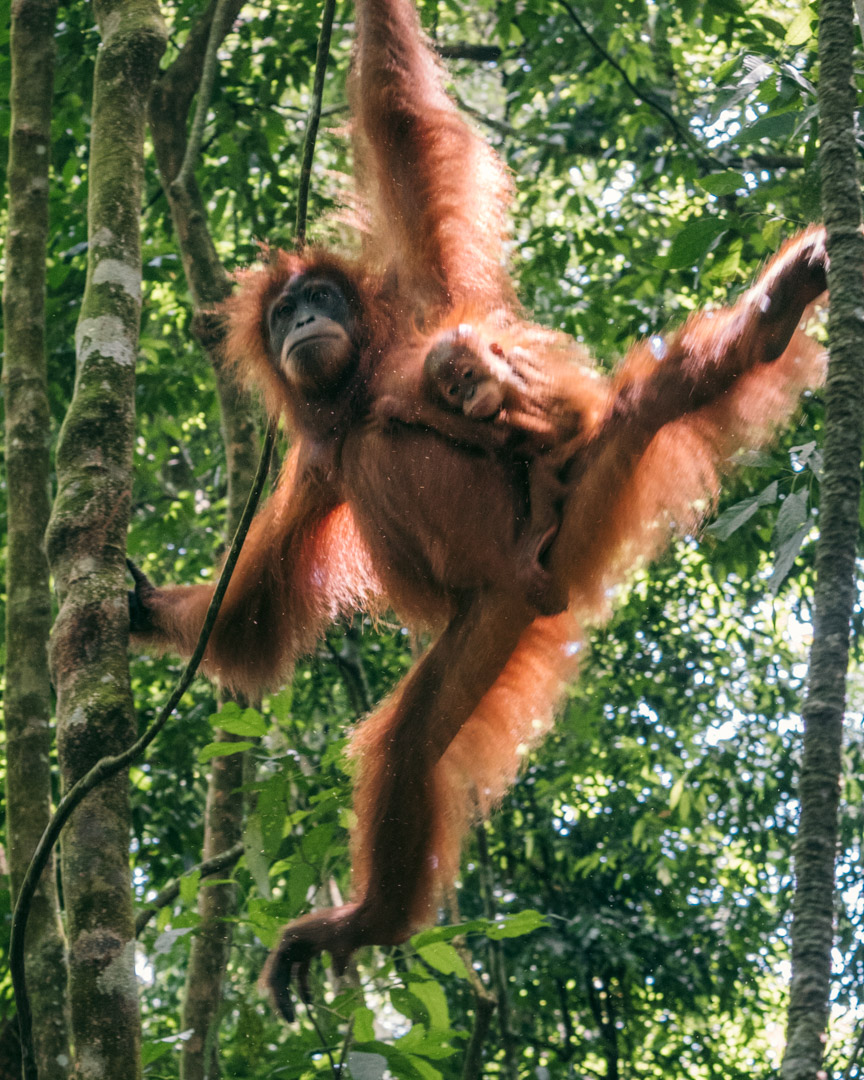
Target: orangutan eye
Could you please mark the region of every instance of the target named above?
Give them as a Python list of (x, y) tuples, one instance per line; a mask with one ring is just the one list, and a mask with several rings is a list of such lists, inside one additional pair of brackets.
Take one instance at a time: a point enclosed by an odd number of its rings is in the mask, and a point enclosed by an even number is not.
[(325, 306), (332, 301), (332, 290), (326, 286), (319, 286), (312, 287), (308, 292), (307, 297), (308, 302), (316, 306)]

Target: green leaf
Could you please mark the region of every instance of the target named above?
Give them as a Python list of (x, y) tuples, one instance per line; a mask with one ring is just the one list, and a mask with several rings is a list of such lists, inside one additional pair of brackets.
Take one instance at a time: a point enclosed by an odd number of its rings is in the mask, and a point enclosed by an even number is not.
[(201, 877), (200, 869), (183, 876), (179, 880), (179, 894), (182, 904), (188, 907), (194, 905), (196, 899)]
[[(413, 1054), (408, 1055), (410, 1062), (421, 1078), (421, 1080), (442, 1080), (443, 1075), (441, 1071), (432, 1066), (430, 1062)], [(454, 1047), (450, 1052), (455, 1053), (457, 1052)], [(423, 1052), (429, 1053), (428, 1049)]]
[(293, 690), (289, 685), (278, 692), (279, 693), (270, 696), (269, 701), (270, 710), (279, 722), (284, 723), (288, 720), (291, 712), (293, 700)]
[(793, 20), (786, 33), (785, 40), (786, 44), (794, 46), (799, 46), (805, 44), (813, 37), (811, 27), (812, 15), (809, 6), (804, 8)]
[(300, 912), (306, 905), (310, 888), (317, 883), (318, 877), (315, 868), (303, 862), (297, 862), (292, 867), (287, 876), (287, 892), (292, 912)]
[(396, 1010), (405, 1017), (413, 1022), (420, 1022), (423, 1018), (420, 1001), (404, 987), (395, 987), (390, 990), (389, 996), (391, 1003)]
[(670, 792), (669, 801), (670, 809), (675, 809), (678, 805), (681, 799), (684, 789), (686, 781), (685, 777), (681, 777), (674, 783)]
[(492, 940), (498, 940), (526, 935), (548, 925), (545, 916), (536, 910), (526, 909), (514, 915), (489, 923), (485, 932), (487, 937)]
[(785, 498), (778, 513), (772, 541), (775, 547), (781, 547), (809, 521), (808, 493), (806, 488), (802, 488), (790, 494)]
[(428, 980), (416, 981), (411, 982), (409, 989), (412, 994), (421, 1001), (428, 1015), (430, 1028), (449, 1030), (450, 1026), (449, 1012), (445, 994), (441, 985), (429, 978)]
[(205, 745), (199, 752), (196, 759), (202, 764), (214, 758), (220, 757), (224, 757), (243, 752), (252, 748), (254, 744), (249, 742), (243, 741), (233, 742), (221, 741)]
[(353, 1029), (353, 1038), (356, 1043), (362, 1043), (374, 1040), (375, 1036), (374, 1029), (374, 1024), (375, 1014), (371, 1009), (361, 1003), (358, 1007), (354, 1008), (351, 1014), (354, 1022)]
[(141, 1061), (143, 1066), (147, 1066), (167, 1053), (170, 1048), (163, 1040), (152, 1041), (147, 1040), (142, 1043), (141, 1050)]
[(721, 540), (726, 540), (756, 514), (759, 508), (774, 503), (777, 498), (779, 484), (775, 481), (757, 495), (748, 498), (739, 502), (728, 508), (711, 524), (706, 527), (705, 531), (716, 536)]
[(278, 773), (267, 780), (259, 793), (256, 810), (261, 822), (261, 836), (264, 852), (272, 859), (276, 858), (282, 843), (286, 818), (284, 777)]
[(740, 54), (733, 57), (715, 70), (712, 77), (715, 86), (721, 86), (730, 73), (737, 68), (741, 61), (741, 56)]
[(444, 942), (440, 942), (418, 947), (416, 951), (429, 966), (446, 975), (455, 975), (460, 978), (467, 978), (468, 974), (461, 956), (453, 946)]
[[(812, 525), (807, 508), (807, 492), (803, 491), (788, 496), (781, 509), (775, 529), (774, 540), (776, 551), (773, 571), (768, 584), (770, 593), (775, 596), (791, 570), (803, 543), (811, 529)], [(794, 498), (795, 500), (784, 520), (781, 527), (781, 517), (785, 508)], [(796, 499), (800, 495), (803, 499)]]
[(211, 725), (230, 734), (245, 736), (262, 737), (267, 733), (267, 723), (257, 710), (250, 708), (228, 712), (227, 707), (209, 718)]
[(746, 189), (747, 185), (745, 178), (741, 173), (733, 170), (727, 171), (710, 175), (698, 181), (699, 186), (712, 195), (719, 196), (731, 194), (741, 189)]
[(671, 269), (689, 268), (701, 262), (723, 233), (727, 232), (727, 225), (717, 217), (704, 217), (690, 220), (677, 235), (666, 258), (666, 266)]
[(805, 467), (821, 482), (824, 469), (824, 462), (822, 454), (814, 440), (809, 443), (791, 447), (789, 452), (793, 465), (799, 468)]
[(261, 895), (267, 898), (271, 897), (271, 889), (269, 871), (269, 862), (264, 853), (264, 844), (262, 836), (262, 827), (259, 814), (255, 812), (248, 817), (244, 830), (244, 856), (247, 867), (252, 876)]

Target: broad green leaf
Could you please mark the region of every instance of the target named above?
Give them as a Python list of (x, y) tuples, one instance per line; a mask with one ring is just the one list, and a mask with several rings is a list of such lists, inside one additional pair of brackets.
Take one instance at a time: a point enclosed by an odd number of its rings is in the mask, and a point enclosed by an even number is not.
[(409, 988), (411, 993), (422, 1002), (426, 1009), (429, 1019), (429, 1026), (434, 1029), (449, 1029), (450, 1025), (448, 1006), (442, 985), (430, 979), (419, 981), (411, 981)]
[(256, 809), (261, 825), (261, 837), (265, 853), (272, 859), (276, 857), (282, 844), (286, 818), (285, 809), (285, 783), (282, 774), (276, 774), (267, 780), (259, 793)]
[(803, 45), (811, 39), (812, 35), (811, 25), (812, 15), (808, 5), (795, 17), (787, 30), (785, 40), (787, 45), (798, 46)]
[(371, 1009), (360, 1003), (351, 1013), (354, 1022), (353, 1029), (353, 1038), (356, 1043), (362, 1043), (371, 1041), (375, 1039), (374, 1026), (375, 1013)]
[(461, 978), (467, 978), (468, 974), (461, 956), (453, 946), (444, 942), (440, 942), (418, 947), (417, 952), (429, 966), (446, 975), (456, 975)]
[(221, 741), (205, 745), (199, 752), (197, 756), (199, 763), (205, 763), (213, 758), (230, 756), (234, 754), (241, 753), (252, 748), (254, 744), (244, 741), (233, 742)]
[(699, 185), (710, 194), (717, 196), (732, 194), (740, 189), (746, 189), (746, 181), (742, 173), (732, 170), (727, 170), (726, 172), (712, 174), (699, 180)]
[(684, 777), (680, 777), (673, 785), (669, 797), (669, 801), (670, 809), (674, 809), (677, 807), (683, 793), (686, 781)]
[(228, 712), (226, 708), (210, 717), (211, 725), (230, 734), (245, 736), (260, 737), (267, 733), (267, 726), (266, 722), (259, 712), (253, 708)]
[(775, 481), (757, 495), (748, 498), (728, 508), (712, 523), (706, 527), (705, 531), (716, 536), (721, 540), (726, 540), (757, 513), (759, 509), (776, 501), (778, 492), (778, 483)]
[(796, 532), (787, 537), (777, 549), (775, 558), (774, 569), (769, 580), (769, 591), (775, 596), (792, 567), (803, 543), (810, 531), (812, 525), (809, 521)]
[(690, 220), (677, 235), (666, 258), (666, 265), (671, 269), (688, 268), (701, 262), (727, 228), (726, 224), (718, 218), (708, 216)]
[(774, 546), (778, 548), (782, 547), (789, 538), (809, 522), (808, 495), (806, 488), (801, 489), (786, 496), (779, 510), (772, 539)]
[(269, 860), (265, 857), (260, 816), (256, 811), (247, 818), (244, 830), (244, 856), (246, 864), (262, 896), (269, 898), (271, 893), (269, 870)]
[(188, 907), (194, 905), (201, 879), (200, 869), (183, 876), (179, 880), (179, 894), (182, 904)]
[(486, 937), (495, 940), (523, 936), (547, 925), (545, 916), (536, 910), (526, 909), (516, 914), (488, 924), (486, 931)]
[(296, 862), (287, 875), (286, 883), (288, 896), (292, 911), (296, 913), (301, 911), (306, 905), (310, 888), (317, 883), (318, 878), (315, 868), (304, 862)]

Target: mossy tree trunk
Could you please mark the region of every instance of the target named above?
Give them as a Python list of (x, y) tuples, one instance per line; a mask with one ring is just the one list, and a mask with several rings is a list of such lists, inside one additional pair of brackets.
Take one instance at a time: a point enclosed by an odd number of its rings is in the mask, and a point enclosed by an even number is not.
[[(77, 367), (74, 394), (57, 445), (57, 493), (48, 534), (48, 548), (61, 606), (53, 634), (51, 660), (58, 702), (58, 747), (63, 784), (66, 789), (101, 757), (127, 747), (136, 733), (127, 658), (128, 626), (124, 557), (130, 503), (134, 433), (134, 377), (141, 304), (140, 216), (146, 100), (167, 38), (156, 0), (95, 0), (94, 9), (102, 40), (95, 69), (89, 179), (87, 282), (76, 332)], [(124, 772), (95, 790), (72, 816), (62, 837), (61, 865), (69, 941), (70, 994), (76, 1077), (83, 1080), (115, 1080), (140, 1076), (140, 1027), (134, 966), (135, 939), (128, 855), (130, 829), (128, 775)]]
[(813, 635), (808, 686), (803, 710), (804, 738), (799, 793), (801, 810), (795, 849), (796, 885), (792, 930), (792, 977), (786, 1049), (782, 1066), (783, 1080), (817, 1080), (821, 1073), (828, 1013), (835, 906), (834, 874), (838, 833), (837, 814), (841, 779), (842, 739), (851, 612), (855, 601), (864, 382), (864, 256), (855, 130), (855, 95), (853, 77), (853, 12), (851, 0), (823, 0), (820, 15), (820, 123), (823, 211), (828, 235), (830, 311), (829, 322), (830, 356), (826, 396), (827, 410)]
[[(241, 391), (221, 362), (222, 324), (213, 311), (231, 292), (231, 282), (217, 254), (208, 227), (206, 209), (192, 173), (183, 190), (174, 185), (187, 151), (190, 106), (200, 85), (209, 39), (211, 48), (225, 37), (244, 0), (214, 0), (191, 32), (177, 58), (161, 75), (151, 94), (150, 121), (161, 179), (169, 204), (195, 312), (193, 325), (213, 364), (220, 401), (228, 480), (227, 534), (233, 535), (253, 480), (258, 456), (257, 415), (249, 396)], [(235, 913), (236, 897), (232, 884), (204, 884), (200, 890), (198, 908), (201, 922), (191, 948), (184, 993), (181, 1029), (192, 1032), (180, 1051), (182, 1080), (206, 1080), (218, 1076), (218, 1029), (224, 977), (229, 957), (232, 934), (230, 918)], [(213, 760), (208, 780), (203, 857), (205, 861), (235, 846), (243, 837), (243, 755), (237, 754)], [(214, 18), (217, 22), (214, 39), (210, 39)], [(234, 738), (218, 732), (216, 738)]]
[[(48, 218), (50, 129), (55, 53), (53, 37), (58, 0), (15, 0), (11, 22), (11, 123), (9, 153), (9, 214), (3, 308), (5, 331), (4, 385), (6, 416), (5, 446), (8, 517), (6, 641), (7, 646), (5, 695), (7, 848), (13, 899), (17, 896), (29, 861), (51, 814), (51, 700), (47, 650), (51, 619), (51, 598), (44, 540), (50, 509), (50, 423), (45, 364), (45, 267)], [(28, 923), (26, 973), (33, 1017), (34, 1052), (40, 1080), (61, 1080), (69, 1074), (69, 1046), (65, 942), (60, 922), (54, 863), (51, 859), (34, 898)]]

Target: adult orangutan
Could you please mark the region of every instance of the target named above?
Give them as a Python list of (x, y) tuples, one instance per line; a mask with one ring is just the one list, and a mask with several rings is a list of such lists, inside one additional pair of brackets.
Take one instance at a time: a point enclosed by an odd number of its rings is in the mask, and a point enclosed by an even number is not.
[[(442, 71), (424, 39), (411, 0), (357, 0), (357, 44), (351, 84), (358, 183), (370, 215), (364, 253), (355, 262), (317, 251), (273, 253), (266, 267), (247, 273), (230, 305), (227, 351), (245, 380), (261, 388), (269, 413), (286, 415), (294, 446), (274, 493), (253, 524), (225, 600), (204, 663), (213, 679), (246, 694), (280, 683), (331, 620), (358, 609), (391, 605), (406, 622), (438, 631), (436, 642), (384, 704), (357, 729), (352, 751), (358, 760), (353, 900), (340, 908), (314, 913), (288, 925), (264, 976), (283, 1015), (291, 1017), (290, 983), (296, 976), (303, 987), (311, 958), (326, 948), (338, 966), (363, 943), (398, 943), (433, 915), (441, 890), (457, 873), (461, 838), (471, 819), (489, 810), (516, 775), (525, 750), (547, 730), (560, 690), (571, 675), (584, 621), (602, 617), (608, 587), (638, 558), (651, 557), (672, 530), (693, 527), (717, 492), (717, 466), (737, 447), (762, 443), (793, 408), (799, 391), (819, 379), (820, 355), (798, 329), (805, 307), (825, 289), (823, 233), (812, 228), (788, 244), (732, 308), (694, 316), (663, 344), (638, 344), (611, 381), (594, 374), (573, 342), (523, 321), (502, 266), (502, 240), (510, 191), (505, 170), (489, 147), (465, 123), (442, 89)], [(457, 415), (444, 404), (413, 422), (383, 422), (375, 404), (383, 400), (420, 401), (426, 356), (449, 332), (466, 325), (502, 359), (522, 356), (509, 416)], [(131, 602), (133, 632), (150, 647), (191, 651), (212, 592), (210, 585), (158, 589), (139, 576)], [(540, 562), (530, 527), (529, 478), (532, 457), (552, 450), (558, 438), (575, 439), (561, 468), (564, 497), (557, 534)], [(566, 431), (547, 423), (546, 447), (520, 442), (528, 417), (567, 416)], [(546, 578), (569, 609), (553, 617), (537, 617)]]

